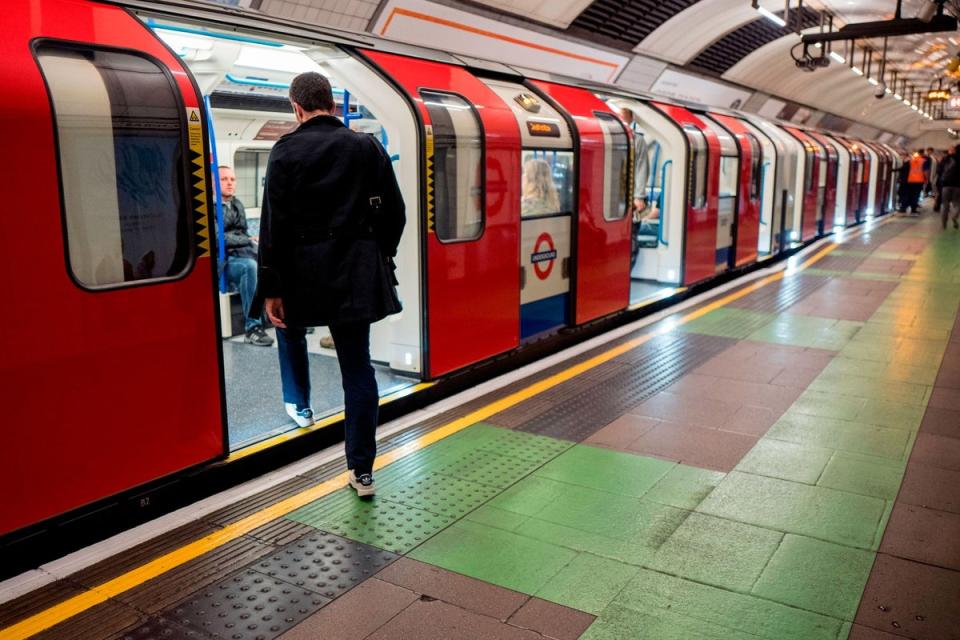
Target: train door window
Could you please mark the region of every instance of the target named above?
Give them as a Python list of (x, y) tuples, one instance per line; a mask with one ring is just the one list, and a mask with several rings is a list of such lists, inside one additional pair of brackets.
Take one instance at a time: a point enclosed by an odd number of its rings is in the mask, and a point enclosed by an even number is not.
[(689, 163), (690, 187), (689, 202), (691, 207), (697, 209), (703, 208), (706, 204), (708, 160), (707, 156), (708, 150), (706, 139), (702, 131), (691, 125), (684, 125), (684, 129), (689, 141), (690, 154)]
[(739, 178), (739, 159), (735, 156), (722, 156), (720, 163), (720, 171), (719, 198), (732, 198), (736, 197)]
[(762, 198), (763, 182), (763, 172), (762, 167), (763, 163), (762, 150), (758, 142), (752, 135), (748, 135), (751, 152), (750, 194), (749, 194), (750, 199), (757, 199)]
[(526, 218), (554, 215), (573, 212), (574, 192), (574, 157), (572, 151), (562, 151), (550, 149), (528, 149), (523, 152), (521, 191), (521, 217)]
[(127, 283), (176, 278), (191, 266), (191, 236), (185, 182), (189, 170), (185, 150), (185, 110), (170, 74), (151, 59), (133, 53), (54, 43), (41, 43), (35, 50), (52, 102), (59, 151), (61, 187), (69, 268), (78, 284), (93, 289), (112, 288)]
[(805, 149), (805, 159), (804, 182), (804, 192), (809, 192), (813, 187), (813, 164), (815, 160), (815, 156), (812, 149), (808, 145), (804, 145)]
[(262, 206), (267, 163), (269, 156), (269, 150), (242, 150), (236, 152), (234, 156), (234, 168), (237, 180), (236, 197), (248, 207), (258, 208)]
[(432, 170), (428, 166), (433, 182), (433, 193), (428, 195), (434, 206), (435, 233), (440, 241), (447, 242), (475, 240), (481, 236), (484, 224), (483, 207), (483, 133), (479, 118), (472, 105), (458, 95), (421, 89), (420, 94), (429, 113), (431, 125), (426, 135), (432, 138), (433, 153)]
[(630, 169), (630, 141), (622, 122), (610, 113), (596, 112), (595, 114), (604, 130), (605, 148), (604, 164), (606, 178), (604, 192), (604, 219), (609, 221), (622, 219), (626, 215), (628, 208)]

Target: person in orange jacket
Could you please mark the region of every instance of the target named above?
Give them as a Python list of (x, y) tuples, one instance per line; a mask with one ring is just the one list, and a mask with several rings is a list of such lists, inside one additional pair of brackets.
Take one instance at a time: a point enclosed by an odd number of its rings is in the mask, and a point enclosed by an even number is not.
[(907, 176), (904, 193), (905, 197), (901, 204), (900, 212), (904, 213), (909, 206), (911, 215), (918, 215), (919, 204), (922, 191), (929, 178), (929, 160), (922, 149), (916, 152), (909, 158), (908, 163)]

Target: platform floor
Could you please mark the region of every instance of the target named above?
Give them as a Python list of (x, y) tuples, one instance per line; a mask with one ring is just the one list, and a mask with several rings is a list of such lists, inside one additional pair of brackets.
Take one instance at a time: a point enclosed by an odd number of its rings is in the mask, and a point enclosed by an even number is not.
[(923, 219), (891, 218), (839, 245), (829, 245), (783, 275), (766, 276), (401, 432), (382, 443), (376, 499), (362, 502), (347, 489), (341, 460), (303, 472), (278, 485), (78, 572), (51, 564), (58, 580), (0, 606), (0, 638), (81, 638), (485, 639), (823, 639), (960, 639), (960, 231), (943, 232), (929, 214)]

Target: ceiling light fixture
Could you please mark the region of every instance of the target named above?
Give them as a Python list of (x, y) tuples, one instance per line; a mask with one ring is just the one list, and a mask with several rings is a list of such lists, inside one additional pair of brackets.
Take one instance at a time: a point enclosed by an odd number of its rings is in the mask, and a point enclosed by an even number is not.
[(758, 11), (764, 17), (781, 27), (786, 27), (786, 21), (767, 9), (759, 5), (759, 0), (753, 0), (752, 7)]
[(841, 64), (845, 64), (846, 60), (843, 56), (833, 51), (831, 51), (829, 55), (833, 60)]

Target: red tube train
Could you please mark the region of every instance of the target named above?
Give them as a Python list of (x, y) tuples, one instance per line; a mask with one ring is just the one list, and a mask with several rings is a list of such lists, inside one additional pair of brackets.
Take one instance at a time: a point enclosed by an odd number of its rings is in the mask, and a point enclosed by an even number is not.
[[(261, 393), (279, 407), (252, 347), (230, 340), (230, 309), (236, 298), (219, 283), (216, 163), (234, 166), (252, 229), (256, 229), (266, 156), (276, 139), (295, 125), (285, 95), (291, 77), (309, 69), (326, 74), (335, 86), (338, 114), (350, 126), (378, 137), (392, 156), (410, 219), (397, 262), (405, 311), (374, 326), (371, 354), (391, 381), (384, 394), (445, 378), (575, 327), (629, 312), (688, 287), (781, 255), (798, 244), (890, 210), (898, 155), (886, 146), (598, 85), (522, 74), (510, 67), (284, 21), (176, 1), (31, 0), (11, 4), (0, 27), (3, 82), (15, 97), (4, 125), (9, 150), (7, 211), (7, 246), (0, 256), (12, 305), (2, 337), (5, 441), (0, 458), (0, 484), (6, 493), (0, 516), (0, 535), (7, 541), (157, 481), (229, 461), (293, 426), (269, 422), (240, 434), (245, 402)], [(319, 409), (336, 419), (336, 402)]]

